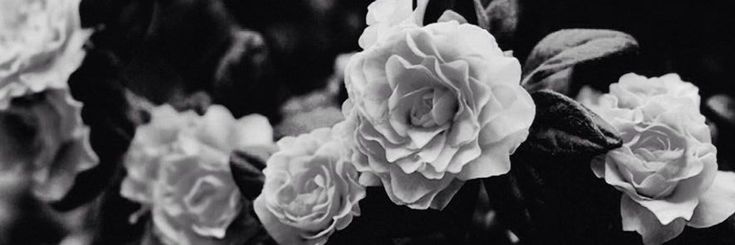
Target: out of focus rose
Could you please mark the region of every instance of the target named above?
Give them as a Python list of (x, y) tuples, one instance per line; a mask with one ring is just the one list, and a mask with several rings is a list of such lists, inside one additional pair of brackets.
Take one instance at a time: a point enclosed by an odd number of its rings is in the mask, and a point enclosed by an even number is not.
[(0, 110), (6, 110), (12, 98), (39, 92), (48, 89), (61, 89), (66, 87), (68, 77), (82, 62), (85, 52), (82, 47), (92, 31), (81, 29), (79, 10), (80, 0), (0, 0), (0, 56)]
[(389, 35), (397, 29), (407, 26), (422, 25), (423, 22), (425, 9), (429, 0), (418, 0), (417, 6), (416, 10), (413, 10), (412, 1), (402, 0), (377, 0), (368, 5), (368, 12), (366, 16), (366, 23), (368, 25), (359, 39), (359, 44), (361, 48), (366, 49), (378, 42), (387, 39)]
[(468, 24), (456, 13), (446, 12), (438, 22), (423, 27), (417, 24), (406, 24), (382, 34), (387, 36), (353, 57), (347, 67), (345, 77), (349, 98), (343, 107), (345, 116), (356, 127), (349, 131), (353, 135), (356, 146), (353, 162), (361, 173), (360, 182), (365, 185), (383, 185), (393, 203), (417, 209), (444, 208), (466, 180), (506, 174), (510, 168), (509, 156), (526, 138), (535, 114), (535, 105), (530, 96), (519, 84), (521, 73), (519, 62), (515, 58), (505, 56), (491, 34), (477, 26)]
[[(622, 147), (611, 151), (591, 162), (594, 174), (625, 194), (621, 198), (621, 211), (623, 230), (636, 231), (642, 236), (644, 244), (661, 244), (678, 236), (686, 225), (697, 228), (709, 227), (722, 222), (735, 212), (735, 173), (717, 171), (716, 147), (711, 142), (710, 133), (703, 116), (698, 112), (699, 98), (696, 87), (670, 78), (679, 78), (674, 75), (666, 75), (667, 79), (636, 80), (637, 84), (624, 83), (611, 85), (611, 93), (601, 96), (600, 103), (589, 106), (597, 113), (612, 124), (619, 132), (624, 143)], [(641, 78), (633, 75), (625, 75), (620, 82)]]
[(279, 149), (268, 161), (264, 173), (266, 178), (263, 190), (254, 203), (255, 212), (270, 235), (280, 244), (325, 244), (329, 236), (337, 230), (344, 229), (360, 211), (358, 203), (365, 195), (365, 190), (358, 182), (358, 173), (349, 160), (343, 140), (333, 138), (330, 128), (323, 128), (295, 137), (285, 137), (277, 142)]
[(206, 113), (202, 117), (192, 112), (178, 112), (168, 105), (153, 108), (151, 122), (138, 128), (125, 161), (128, 176), (122, 182), (121, 195), (144, 205), (141, 212), (152, 211), (154, 233), (164, 244), (223, 244), (227, 228), (240, 214), (244, 204), (231, 175), (229, 165), (229, 157), (232, 150), (254, 147), (272, 147), (272, 128), (265, 117), (258, 115), (250, 115), (236, 120), (226, 108), (217, 105), (209, 107)]
[(28, 173), (32, 179), (32, 190), (36, 197), (45, 201), (57, 201), (64, 197), (71, 187), (77, 174), (94, 166), (98, 163), (98, 159), (89, 144), (89, 129), (84, 125), (80, 116), (81, 104), (73, 99), (65, 89), (52, 89), (44, 92), (15, 99), (6, 110), (0, 110), (0, 171), (18, 169), (23, 173)]

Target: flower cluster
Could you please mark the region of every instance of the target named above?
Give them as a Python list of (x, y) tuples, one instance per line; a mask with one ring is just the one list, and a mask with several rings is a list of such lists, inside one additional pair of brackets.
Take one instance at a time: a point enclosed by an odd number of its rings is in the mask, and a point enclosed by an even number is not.
[[(385, 192), (388, 204), (401, 206), (396, 211), (434, 209), (442, 220), (463, 202), (450, 203), (467, 181), (509, 174), (512, 156), (520, 146), (521, 172), (513, 171), (505, 188), (514, 187), (512, 195), (535, 200), (538, 208), (519, 207), (531, 221), (542, 223), (524, 236), (544, 234), (555, 221), (544, 220), (559, 216), (534, 213), (556, 211), (565, 206), (548, 196), (566, 196), (567, 192), (556, 192), (563, 174), (549, 174), (532, 160), (545, 164), (547, 159), (589, 162), (592, 172), (584, 172), (614, 194), (619, 192), (622, 230), (639, 232), (644, 244), (660, 244), (678, 237), (686, 227), (703, 228), (719, 224), (735, 213), (735, 173), (718, 171), (717, 151), (702, 112), (698, 88), (673, 74), (650, 78), (634, 74), (623, 75), (604, 95), (584, 87), (578, 99), (600, 117), (556, 92), (535, 91), (533, 98), (528, 91), (560, 79), (569, 79), (576, 65), (598, 60), (608, 50), (596, 50), (595, 42), (611, 46), (636, 46), (631, 36), (597, 31), (588, 37), (573, 29), (571, 39), (558, 40), (563, 47), (546, 47), (543, 40), (525, 64), (531, 67), (545, 56), (551, 56), (522, 79), (521, 63), (509, 52), (502, 51), (491, 32), (493, 5), (486, 8), (477, 0), (477, 25), (471, 24), (461, 15), (448, 9), (433, 23), (424, 23), (429, 0), (376, 0), (368, 6), (365, 29), (358, 41), (362, 51), (339, 57), (330, 87), (318, 93), (291, 100), (281, 111), (293, 115), (275, 130), (283, 137), (274, 143), (274, 130), (264, 116), (253, 114), (237, 119), (222, 105), (210, 105), (201, 115), (193, 111), (178, 111), (170, 105), (152, 107), (130, 95), (133, 107), (150, 107), (150, 120), (139, 125), (122, 162), (125, 172), (118, 194), (142, 207), (129, 217), (132, 224), (146, 217), (147, 236), (140, 242), (183, 245), (256, 243), (266, 233), (279, 244), (326, 244), (331, 236), (353, 224), (356, 231), (371, 226), (371, 217), (360, 217), (362, 208), (373, 207), (373, 198), (366, 199), (367, 193)], [(82, 104), (72, 98), (67, 79), (81, 64), (85, 54), (83, 46), (92, 32), (81, 28), (78, 0), (0, 0), (0, 171), (0, 176), (23, 172), (37, 198), (62, 205), (77, 197), (65, 198), (74, 185), (76, 175), (95, 167), (99, 161), (88, 141), (90, 131), (80, 118)], [(343, 79), (348, 97), (340, 107), (331, 104)], [(190, 88), (174, 87), (173, 101)], [(573, 52), (564, 52), (571, 45), (585, 46)], [(577, 152), (606, 152), (595, 157)], [(493, 191), (492, 181), (485, 181), (488, 193)], [(209, 51), (205, 59), (222, 58)], [(134, 121), (148, 120), (142, 111)], [(532, 189), (549, 182), (549, 189)], [(497, 205), (499, 213), (509, 205)], [(536, 86), (533, 79), (545, 79)], [(531, 141), (522, 146), (532, 132)]]
[(232, 178), (229, 165), (229, 155), (234, 150), (255, 147), (268, 147), (272, 145), (272, 129), (266, 118), (259, 115), (250, 115), (237, 120), (223, 106), (211, 106), (202, 117), (191, 111), (179, 113), (170, 106), (165, 105), (153, 109), (151, 122), (138, 128), (124, 163), (128, 173), (122, 184), (121, 192), (122, 196), (143, 204), (141, 212), (151, 211), (154, 231), (164, 244), (222, 244), (227, 228), (240, 213), (244, 205), (239, 191)]
[(709, 227), (722, 222), (735, 212), (735, 173), (717, 171), (716, 148), (712, 145), (709, 130), (699, 110), (700, 98), (696, 87), (680, 79), (678, 75), (671, 74), (660, 77), (648, 78), (634, 74), (628, 74), (621, 77), (619, 82), (611, 85), (609, 94), (602, 95), (596, 104), (592, 98), (581, 98), (597, 113), (612, 124), (619, 132), (624, 142), (623, 147), (611, 151), (592, 162), (592, 170), (597, 176), (624, 193), (621, 198), (621, 211), (623, 230), (640, 232), (645, 244), (659, 244), (672, 239), (679, 235), (686, 225), (697, 228)]
[(382, 186), (393, 203), (416, 209), (444, 209), (466, 180), (505, 174), (510, 170), (510, 155), (526, 138), (535, 114), (535, 106), (528, 92), (520, 86), (521, 65), (515, 58), (504, 55), (491, 35), (477, 26), (469, 24), (458, 14), (448, 11), (434, 24), (422, 25), (426, 1), (418, 1), (418, 6), (414, 11), (409, 0), (377, 0), (368, 7), (367, 27), (360, 38), (360, 45), (364, 50), (352, 56), (345, 70), (345, 81), (349, 96), (342, 109), (345, 119), (332, 128), (323, 128), (295, 137), (287, 137), (278, 142), (279, 151), (271, 157), (264, 172), (266, 179), (262, 193), (255, 202), (255, 211), (270, 234), (281, 244), (324, 244), (331, 233), (346, 227), (359, 212), (358, 202), (365, 196), (364, 186)]

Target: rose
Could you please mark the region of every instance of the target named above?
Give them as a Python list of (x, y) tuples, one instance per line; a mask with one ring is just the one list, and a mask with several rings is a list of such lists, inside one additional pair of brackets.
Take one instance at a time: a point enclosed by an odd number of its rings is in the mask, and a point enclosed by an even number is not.
[[(735, 173), (717, 172), (716, 148), (712, 145), (709, 131), (704, 118), (694, 106), (700, 104), (695, 86), (669, 80), (665, 87), (659, 79), (639, 80), (634, 86), (629, 83), (611, 85), (611, 93), (600, 98), (600, 104), (591, 107), (618, 130), (625, 145), (593, 160), (591, 167), (595, 175), (624, 193), (621, 198), (621, 213), (623, 229), (627, 231), (636, 231), (642, 236), (644, 244), (660, 244), (678, 236), (686, 225), (697, 228), (707, 227), (720, 223), (735, 212)], [(627, 75), (620, 80), (631, 81), (626, 78), (640, 78)], [(676, 76), (666, 75), (671, 79)]]
[(151, 122), (138, 128), (124, 163), (128, 173), (122, 184), (121, 195), (144, 205), (141, 212), (152, 211), (154, 233), (166, 244), (220, 244), (226, 241), (226, 230), (247, 203), (243, 203), (239, 192), (232, 178), (229, 167), (229, 155), (233, 150), (254, 147), (268, 147), (272, 145), (272, 129), (266, 118), (259, 115), (251, 115), (235, 120), (226, 108), (217, 105), (209, 107), (205, 115), (199, 116), (192, 111), (179, 113), (169, 106), (165, 105), (153, 109)]
[(510, 170), (509, 156), (526, 137), (535, 113), (535, 106), (529, 94), (519, 85), (521, 70), (516, 58), (504, 56), (493, 37), (485, 30), (457, 19), (458, 15), (447, 12), (439, 19), (445, 21), (424, 26), (406, 24), (387, 33), (385, 39), (378, 41), (367, 49), (353, 56), (346, 70), (346, 82), (349, 98), (343, 107), (345, 116), (356, 127), (351, 131), (356, 148), (353, 161), (361, 175), (360, 180), (363, 185), (383, 185), (393, 203), (417, 209), (443, 209), (466, 180), (505, 174)]
[(29, 173), (32, 180), (32, 189), (35, 196), (44, 201), (57, 201), (64, 197), (73, 185), (77, 174), (93, 167), (98, 163), (98, 158), (89, 145), (89, 130), (83, 123), (80, 115), (81, 111), (81, 104), (73, 99), (67, 90), (59, 89), (52, 89), (41, 93), (14, 99), (6, 110), (0, 111), (0, 171), (14, 169), (20, 169), (24, 173)]
[(324, 244), (332, 233), (345, 228), (360, 212), (358, 202), (365, 197), (364, 187), (360, 186), (357, 179), (358, 173), (350, 162), (341, 140), (333, 138), (329, 128), (322, 128), (296, 137), (285, 137), (277, 142), (279, 150), (271, 156), (264, 171), (265, 183), (261, 193), (254, 202), (255, 212), (270, 235), (280, 244)]
[(0, 11), (0, 110), (6, 110), (12, 98), (40, 92), (46, 89), (61, 89), (67, 87), (66, 83), (71, 73), (78, 68), (82, 61), (85, 53), (82, 47), (92, 31), (81, 29), (79, 10), (80, 0), (2, 0)]
[(592, 109), (600, 113), (615, 114), (611, 119), (616, 120), (624, 120), (632, 123), (644, 120), (651, 120), (671, 106), (661, 102), (668, 101), (683, 106), (679, 107), (693, 114), (699, 114), (700, 98), (698, 94), (698, 88), (692, 84), (681, 80), (677, 74), (669, 74), (659, 77), (648, 78), (632, 73), (622, 75), (618, 83), (610, 84), (610, 93), (601, 95), (588, 87), (583, 88), (578, 96), (578, 100)]
[(160, 233), (159, 238), (166, 244), (221, 244), (228, 227), (239, 214), (244, 204), (241, 200), (240, 194), (231, 176), (228, 161), (228, 155), (210, 147), (192, 138), (182, 137), (174, 152), (162, 158), (159, 178), (152, 191), (153, 197), (152, 216), (156, 231)]

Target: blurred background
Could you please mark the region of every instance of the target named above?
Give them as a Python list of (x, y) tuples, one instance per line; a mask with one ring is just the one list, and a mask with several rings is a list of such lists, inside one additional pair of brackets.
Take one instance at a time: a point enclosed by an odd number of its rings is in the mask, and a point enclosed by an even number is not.
[[(97, 30), (87, 45), (88, 53), (84, 63), (70, 80), (73, 95), (86, 104), (83, 114), (86, 123), (108, 129), (93, 130), (92, 142), (101, 157), (123, 152), (134, 132), (134, 125), (145, 120), (145, 114), (135, 114), (136, 104), (130, 93), (154, 104), (170, 103), (179, 109), (201, 110), (210, 104), (224, 104), (238, 117), (252, 113), (267, 115), (279, 135), (291, 135), (339, 120), (339, 106), (346, 97), (342, 81), (342, 69), (350, 53), (359, 51), (357, 41), (365, 25), (365, 17), (370, 0), (83, 0), (80, 8), (84, 27)], [(673, 71), (699, 87), (703, 100), (703, 110), (717, 134), (718, 158), (722, 169), (732, 169), (735, 156), (735, 81), (729, 72), (735, 70), (735, 7), (727, 0), (696, 1), (689, 0), (481, 0), (482, 4), (501, 6), (490, 13), (491, 29), (503, 50), (511, 50), (522, 63), (540, 40), (554, 31), (571, 28), (613, 29), (630, 34), (638, 41), (640, 48), (637, 53), (575, 68), (572, 79), (603, 91), (621, 75), (630, 72), (656, 77)], [(128, 225), (127, 216), (137, 207), (116, 196), (120, 177), (124, 174), (112, 164), (84, 176), (88, 182), (106, 182), (106, 193), (99, 197), (89, 194), (90, 204), (61, 213), (30, 198), (24, 179), (10, 174), (0, 175), (0, 244), (86, 244), (94, 239), (122, 244), (133, 243), (133, 234), (144, 227)], [(511, 244), (515, 237), (494, 221), (495, 214), (485, 201), (480, 201), (465, 238), (467, 243), (488, 244)], [(425, 23), (437, 19), (442, 5), (451, 2), (466, 14), (473, 15), (472, 0), (431, 0)], [(398, 244), (443, 244), (451, 242), (445, 236), (394, 240)], [(326, 116), (317, 119), (306, 116), (315, 110)], [(109, 199), (126, 205), (109, 207)], [(108, 140), (118, 134), (119, 140)]]

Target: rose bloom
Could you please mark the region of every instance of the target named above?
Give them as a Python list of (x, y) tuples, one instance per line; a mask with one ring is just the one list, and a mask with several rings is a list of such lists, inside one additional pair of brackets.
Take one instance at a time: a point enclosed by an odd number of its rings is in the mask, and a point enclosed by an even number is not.
[(80, 0), (0, 0), (0, 57), (0, 110), (6, 109), (12, 98), (40, 92), (46, 89), (59, 89), (66, 88), (67, 81), (71, 73), (77, 69), (83, 60), (85, 52), (82, 47), (92, 31), (81, 29), (79, 10)]
[(82, 105), (71, 97), (67, 90), (59, 89), (54, 89), (32, 95), (14, 99), (6, 110), (0, 110), (0, 171), (10, 171), (19, 170), (25, 174), (29, 174), (32, 179), (32, 190), (36, 197), (44, 201), (57, 201), (64, 197), (73, 185), (76, 175), (81, 172), (97, 165), (98, 159), (89, 144), (89, 129), (83, 123), (80, 115)]
[[(600, 104), (590, 106), (597, 113), (612, 124), (619, 132), (624, 142), (623, 146), (593, 160), (592, 169), (595, 175), (622, 192), (621, 203), (622, 228), (627, 231), (638, 231), (645, 244), (661, 244), (678, 236), (686, 226), (698, 228), (709, 227), (722, 222), (735, 212), (735, 173), (717, 171), (716, 147), (711, 142), (710, 133), (703, 116), (698, 112), (699, 98), (696, 87), (678, 80), (667, 80), (659, 78), (641, 80), (638, 75), (628, 75), (621, 77), (621, 83), (611, 85), (611, 93), (600, 98)], [(666, 75), (669, 79), (679, 77), (674, 75)], [(639, 83), (634, 85), (628, 81)]]
[(226, 229), (240, 213), (244, 206), (240, 193), (232, 178), (229, 166), (229, 157), (232, 150), (254, 147), (267, 147), (272, 145), (272, 128), (265, 117), (258, 115), (250, 115), (236, 120), (226, 108), (217, 105), (209, 107), (205, 115), (199, 116), (191, 111), (179, 113), (170, 106), (164, 105), (153, 109), (151, 122), (138, 128), (124, 163), (128, 173), (122, 184), (121, 195), (144, 205), (141, 212), (151, 211), (153, 219), (153, 231), (164, 244), (225, 244)]
[(285, 137), (278, 141), (279, 150), (270, 157), (263, 172), (266, 178), (262, 192), (254, 203), (255, 212), (270, 235), (280, 244), (325, 244), (329, 236), (337, 230), (344, 229), (360, 211), (358, 203), (365, 195), (365, 189), (358, 182), (358, 173), (350, 162), (344, 142), (333, 137), (330, 128), (320, 128), (309, 133), (293, 137)]
[[(346, 82), (349, 98), (343, 106), (343, 113), (355, 128), (350, 132), (356, 147), (353, 162), (361, 173), (360, 182), (365, 185), (383, 185), (393, 203), (417, 209), (443, 209), (466, 180), (506, 174), (510, 168), (509, 156), (526, 138), (535, 114), (535, 106), (529, 94), (520, 85), (521, 67), (515, 58), (505, 56), (491, 35), (479, 27), (468, 24), (458, 15), (445, 12), (439, 22), (422, 27), (418, 22), (405, 21), (399, 26), (380, 34), (384, 37), (353, 57), (346, 69)], [(389, 13), (371, 13), (377, 16)], [(366, 30), (363, 36), (371, 34)]]

